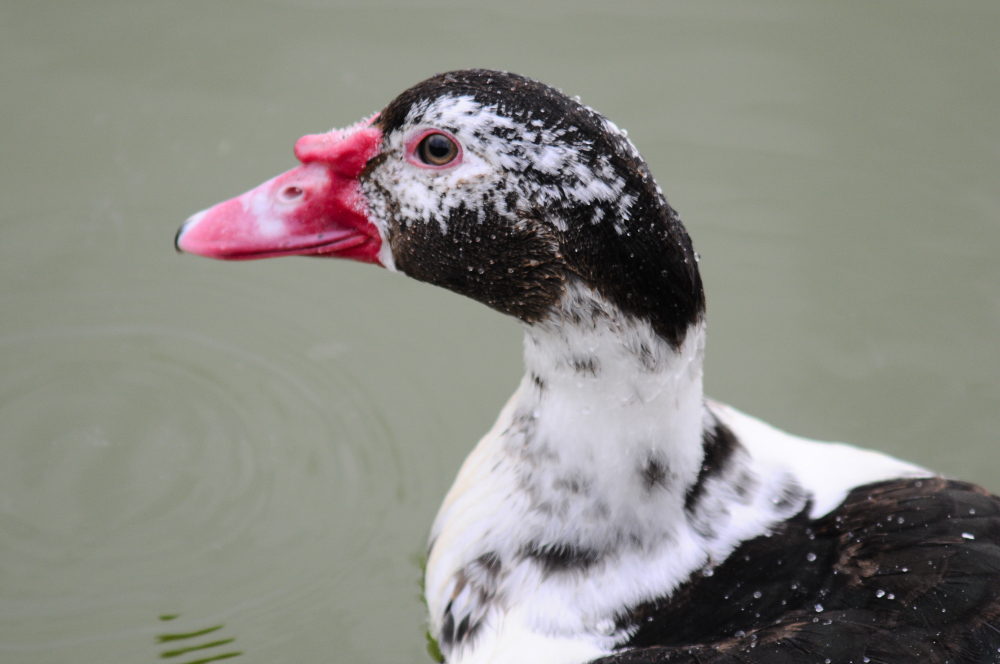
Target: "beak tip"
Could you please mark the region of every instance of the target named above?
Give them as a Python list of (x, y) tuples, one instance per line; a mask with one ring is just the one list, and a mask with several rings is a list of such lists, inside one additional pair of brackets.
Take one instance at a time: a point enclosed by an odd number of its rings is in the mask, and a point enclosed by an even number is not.
[(209, 209), (206, 209), (191, 216), (181, 225), (176, 234), (174, 240), (174, 247), (177, 253), (188, 253), (186, 249), (182, 246), (182, 240), (185, 233), (191, 229), (208, 214)]
[(180, 245), (180, 240), (183, 233), (187, 224), (185, 222), (178, 230), (175, 235), (174, 241), (174, 245), (175, 251), (179, 254), (183, 254), (184, 252)]

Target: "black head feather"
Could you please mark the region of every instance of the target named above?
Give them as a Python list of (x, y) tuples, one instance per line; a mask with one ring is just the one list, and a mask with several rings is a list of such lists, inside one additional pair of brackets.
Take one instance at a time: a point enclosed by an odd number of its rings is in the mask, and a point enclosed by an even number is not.
[[(412, 277), (448, 288), (532, 324), (544, 320), (554, 311), (570, 283), (577, 281), (617, 307), (624, 315), (648, 321), (659, 336), (676, 348), (682, 343), (689, 327), (702, 319), (705, 305), (702, 285), (691, 241), (675, 211), (669, 206), (637, 150), (619, 129), (588, 107), (539, 82), (510, 73), (485, 70), (463, 70), (433, 76), (402, 93), (383, 110), (376, 121), (383, 132), (383, 152), (373, 160), (362, 179), (366, 194), (383, 220), (396, 267)], [(442, 186), (445, 170), (410, 174), (400, 165), (407, 134), (426, 127), (442, 129), (459, 139), (469, 160), (478, 165), (451, 186)]]

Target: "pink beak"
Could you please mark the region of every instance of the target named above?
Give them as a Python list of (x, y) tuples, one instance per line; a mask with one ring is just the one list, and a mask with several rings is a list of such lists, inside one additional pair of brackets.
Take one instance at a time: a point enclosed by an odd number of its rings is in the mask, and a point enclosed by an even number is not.
[(234, 199), (218, 204), (189, 218), (179, 230), (175, 242), (177, 250), (223, 260), (242, 260), (291, 255), (314, 255), (349, 258), (377, 264), (381, 241), (377, 228), (370, 222), (358, 178), (368, 161), (378, 153), (382, 132), (371, 124), (374, 118), (359, 126), (324, 134), (303, 136), (295, 144), (295, 155), (303, 164), (272, 179)]

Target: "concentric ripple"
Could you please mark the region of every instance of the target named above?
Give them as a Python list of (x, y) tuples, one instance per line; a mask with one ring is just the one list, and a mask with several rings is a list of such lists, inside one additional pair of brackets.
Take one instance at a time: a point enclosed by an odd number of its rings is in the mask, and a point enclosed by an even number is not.
[[(152, 619), (155, 609), (175, 610), (198, 604), (199, 596), (229, 596), (225, 604), (263, 600), (307, 613), (327, 601), (323, 586), (336, 582), (337, 560), (357, 558), (388, 508), (401, 474), (387, 432), (356, 384), (329, 362), (318, 365), (294, 354), (271, 360), (207, 337), (171, 329), (143, 327), (106, 327), (43, 332), (0, 339), (0, 612), (21, 624), (3, 621), (3, 651), (23, 652), (98, 638), (116, 638), (114, 631)], [(120, 616), (103, 622), (103, 635), (80, 619), (87, 611)], [(308, 563), (319, 551), (329, 558), (329, 579), (320, 579)], [(363, 504), (364, 524), (355, 517)]]

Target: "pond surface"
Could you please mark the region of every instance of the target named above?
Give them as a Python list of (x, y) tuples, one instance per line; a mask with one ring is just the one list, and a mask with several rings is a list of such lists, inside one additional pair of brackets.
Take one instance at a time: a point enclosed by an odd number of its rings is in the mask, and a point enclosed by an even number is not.
[(8, 2), (0, 6), (0, 636), (0, 661), (11, 664), (54, 662), (429, 662), (424, 650), (418, 562), (433, 515), (463, 457), (490, 424), (521, 375), (519, 325), (470, 301), (370, 266), (303, 258), (230, 265), (173, 253), (173, 233), (187, 216), (292, 167), (295, 138), (355, 122), (432, 72), (474, 66), (510, 69), (574, 93), (628, 130), (694, 237), (708, 291), (710, 333), (706, 383), (709, 394), (798, 434), (872, 446), (1000, 491), (1000, 11), (996, 2), (729, 2), (334, 2)]

